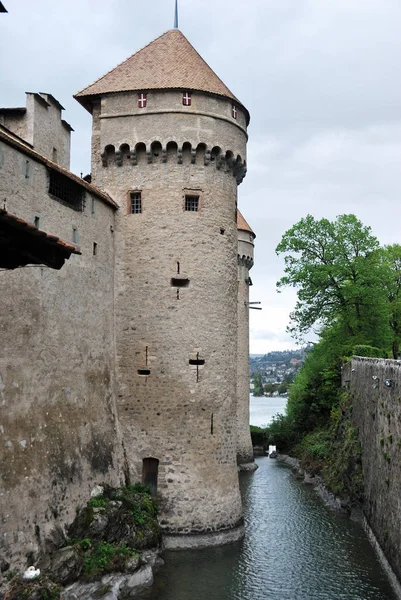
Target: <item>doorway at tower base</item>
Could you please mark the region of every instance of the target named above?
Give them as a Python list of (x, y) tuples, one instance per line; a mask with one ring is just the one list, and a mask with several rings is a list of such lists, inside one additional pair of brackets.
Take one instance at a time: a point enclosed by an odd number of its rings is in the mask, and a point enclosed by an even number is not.
[(240, 524), (233, 528), (215, 532), (191, 534), (167, 534), (163, 535), (163, 544), (165, 549), (170, 550), (198, 549), (223, 545), (235, 542), (243, 538), (244, 536), (244, 528), (242, 520)]

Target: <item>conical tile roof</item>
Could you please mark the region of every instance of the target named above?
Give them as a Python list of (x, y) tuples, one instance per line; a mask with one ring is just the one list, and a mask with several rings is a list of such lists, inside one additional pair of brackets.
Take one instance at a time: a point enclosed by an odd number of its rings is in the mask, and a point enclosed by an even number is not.
[[(195, 90), (206, 92), (226, 97), (242, 105), (239, 101), (202, 58), (178, 28), (166, 32), (74, 96), (86, 109), (91, 110), (91, 97), (126, 91), (138, 91), (170, 89)], [(249, 115), (248, 111), (244, 108), (248, 119)]]
[(254, 237), (256, 237), (253, 231), (239, 210), (237, 210), (237, 229), (245, 231), (252, 233)]

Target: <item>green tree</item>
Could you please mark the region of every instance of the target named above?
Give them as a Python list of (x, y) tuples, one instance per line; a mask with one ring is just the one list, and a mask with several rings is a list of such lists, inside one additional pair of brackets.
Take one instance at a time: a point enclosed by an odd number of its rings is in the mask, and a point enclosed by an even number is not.
[(288, 384), (286, 381), (282, 381), (284, 382), (281, 382), (277, 389), (280, 395), (281, 394), (285, 394), (288, 390)]
[(278, 389), (278, 385), (270, 382), (266, 384), (264, 388), (265, 393), (269, 395), (271, 397), (276, 390)]
[(301, 440), (306, 433), (325, 429), (329, 423), (332, 410), (339, 404), (341, 380), (341, 366), (345, 358), (358, 351), (367, 356), (386, 356), (387, 349), (393, 344), (393, 354), (398, 353), (401, 336), (401, 246), (380, 248), (378, 240), (373, 236), (369, 227), (365, 227), (354, 215), (342, 215), (331, 221), (326, 219), (316, 220), (309, 215), (286, 232), (277, 248), (277, 253), (285, 253), (285, 275), (278, 283), (278, 287), (291, 286), (297, 288), (298, 300), (294, 311), (291, 316), (291, 331), (296, 336), (300, 337), (313, 328), (321, 338), (308, 352), (304, 363), (291, 386), (287, 408), (286, 421), (280, 424), (281, 428), (289, 426), (292, 440)]
[(382, 265), (385, 272), (386, 286), (389, 314), (389, 322), (392, 334), (392, 350), (393, 358), (397, 359), (400, 351), (401, 333), (401, 245), (395, 244), (386, 246), (381, 250), (382, 260)]
[(314, 345), (308, 353), (304, 363), (294, 380), (290, 390), (287, 406), (287, 414), (293, 428), (295, 437), (299, 439), (306, 433), (325, 425), (329, 418), (333, 406), (338, 403), (339, 393), (341, 382), (341, 373), (342, 357), (352, 352), (348, 342), (346, 330), (339, 324), (323, 331), (319, 342)]
[(260, 372), (256, 371), (254, 374), (253, 383), (254, 383), (253, 396), (263, 396), (264, 392), (262, 377)]
[(285, 253), (285, 274), (277, 284), (278, 289), (289, 285), (298, 289), (298, 299), (295, 309), (291, 315), (291, 324), (289, 328), (293, 335), (300, 338), (312, 328), (320, 334), (325, 328), (341, 323), (349, 337), (354, 337), (354, 343), (368, 343), (375, 346), (382, 346), (389, 343), (390, 329), (386, 319), (388, 312), (385, 285), (386, 277), (382, 267), (383, 260), (379, 251), (379, 242), (372, 234), (370, 228), (363, 225), (353, 214), (338, 216), (334, 222), (327, 219), (316, 220), (311, 214), (301, 220), (285, 233), (276, 249), (276, 254)]

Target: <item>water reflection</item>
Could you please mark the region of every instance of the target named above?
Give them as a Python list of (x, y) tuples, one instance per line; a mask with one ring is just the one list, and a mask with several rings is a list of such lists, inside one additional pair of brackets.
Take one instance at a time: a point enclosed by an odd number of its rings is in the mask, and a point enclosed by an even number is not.
[(205, 550), (165, 553), (166, 564), (156, 577), (155, 585), (141, 597), (153, 600), (396, 600), (385, 574), (379, 564), (360, 524), (334, 514), (326, 507), (311, 488), (294, 479), (288, 469), (276, 461), (263, 457), (257, 460), (260, 468), (255, 474), (241, 474), (241, 483), (245, 515), (246, 537), (242, 542), (223, 547)]

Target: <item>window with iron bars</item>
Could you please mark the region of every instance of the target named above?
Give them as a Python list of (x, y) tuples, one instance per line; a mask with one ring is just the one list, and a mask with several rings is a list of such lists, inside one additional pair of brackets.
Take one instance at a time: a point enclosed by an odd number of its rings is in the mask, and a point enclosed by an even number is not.
[(50, 171), (49, 191), (48, 192), (52, 197), (61, 203), (77, 211), (83, 211), (85, 206), (85, 195), (84, 191), (80, 185), (67, 177), (56, 171)]
[(130, 195), (130, 209), (131, 214), (137, 214), (142, 213), (142, 205), (141, 192), (131, 192)]
[(186, 195), (185, 198), (185, 211), (188, 211), (195, 212), (199, 210), (199, 196), (190, 195)]

